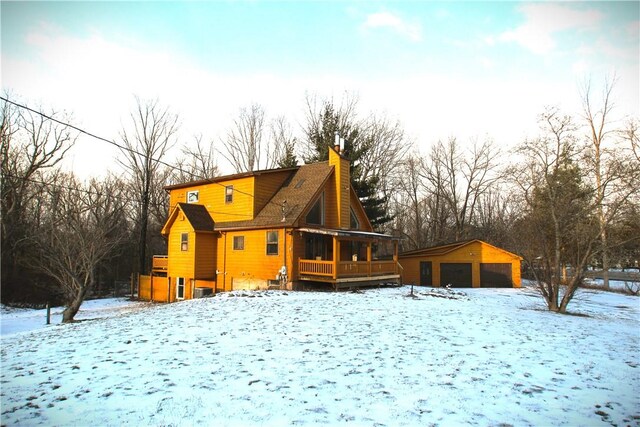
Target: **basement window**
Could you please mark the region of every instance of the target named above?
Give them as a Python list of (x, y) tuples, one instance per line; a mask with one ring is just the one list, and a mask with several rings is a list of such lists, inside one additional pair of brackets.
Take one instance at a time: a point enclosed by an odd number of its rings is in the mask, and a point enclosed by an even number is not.
[(181, 251), (188, 251), (188, 233), (181, 233)]
[(232, 203), (233, 201), (233, 185), (230, 185), (225, 187), (225, 203)]
[(278, 243), (279, 235), (278, 231), (269, 231), (267, 233), (266, 255), (277, 255), (278, 253)]
[(233, 239), (233, 250), (244, 250), (244, 236), (234, 236)]

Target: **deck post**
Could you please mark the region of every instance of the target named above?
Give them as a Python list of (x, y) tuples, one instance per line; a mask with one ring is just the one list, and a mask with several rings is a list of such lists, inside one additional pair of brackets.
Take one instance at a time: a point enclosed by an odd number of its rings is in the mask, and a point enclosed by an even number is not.
[(395, 240), (393, 241), (394, 249), (393, 259), (394, 263), (394, 270), (395, 274), (399, 274), (398, 265), (398, 240)]
[(367, 252), (368, 272), (368, 277), (371, 277), (372, 275), (372, 246), (371, 241), (368, 241), (367, 244)]
[(340, 255), (340, 243), (336, 237), (337, 236), (333, 236), (333, 280), (337, 279), (338, 262)]

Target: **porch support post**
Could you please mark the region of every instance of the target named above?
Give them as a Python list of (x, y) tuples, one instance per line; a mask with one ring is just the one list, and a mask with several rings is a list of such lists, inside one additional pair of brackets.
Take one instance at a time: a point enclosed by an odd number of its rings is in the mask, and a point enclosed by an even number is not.
[(339, 261), (340, 253), (340, 243), (335, 235), (334, 237), (333, 235), (333, 279), (337, 279), (338, 259)]
[(394, 250), (393, 258), (394, 262), (394, 268), (395, 274), (398, 274), (399, 273), (398, 264), (398, 240), (394, 240), (393, 242)]
[(371, 241), (367, 241), (367, 252), (368, 272), (368, 277), (371, 277), (372, 269), (372, 245)]

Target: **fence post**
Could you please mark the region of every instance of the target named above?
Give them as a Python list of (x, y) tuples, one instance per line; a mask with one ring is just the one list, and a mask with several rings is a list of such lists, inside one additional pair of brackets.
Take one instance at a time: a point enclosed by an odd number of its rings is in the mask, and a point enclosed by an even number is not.
[(50, 304), (51, 303), (47, 302), (46, 307), (46, 324), (49, 325), (50, 323)]

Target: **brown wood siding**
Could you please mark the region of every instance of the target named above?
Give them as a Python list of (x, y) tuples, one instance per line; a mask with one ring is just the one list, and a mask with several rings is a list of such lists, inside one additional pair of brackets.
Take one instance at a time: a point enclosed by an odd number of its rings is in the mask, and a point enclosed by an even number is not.
[(350, 192), (351, 196), (350, 206), (353, 210), (360, 225), (359, 229), (363, 231), (372, 232), (373, 229), (367, 217), (365, 212), (354, 191)]
[[(294, 172), (290, 171), (284, 171), (280, 172), (276, 172), (255, 176), (254, 193), (255, 196), (254, 201), (254, 211), (256, 215), (263, 209), (266, 204), (270, 201), (286, 180)], [(275, 202), (279, 203), (282, 201), (277, 201)]]
[(301, 232), (295, 230), (292, 235), (292, 259), (291, 272), (289, 276), (291, 280), (299, 280), (298, 261), (300, 259), (305, 259), (305, 240)]
[[(214, 183), (204, 184), (171, 190), (170, 195), (170, 211), (180, 202), (186, 202), (186, 194), (190, 191), (199, 191), (199, 199), (198, 203), (204, 205), (216, 224), (220, 223), (234, 221), (251, 220), (254, 216), (254, 189), (255, 177), (251, 176)], [(234, 188), (233, 195), (233, 200), (230, 204), (225, 202), (225, 187), (232, 184)]]
[(194, 276), (196, 279), (211, 280), (215, 280), (216, 260), (216, 249), (217, 241), (216, 236), (212, 233), (196, 233), (195, 252), (195, 272)]

